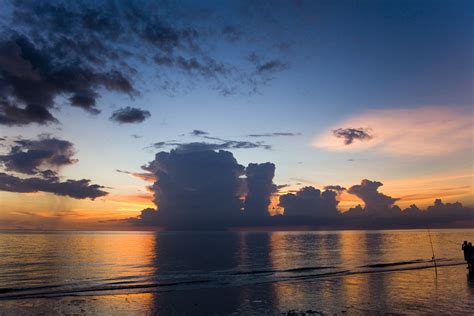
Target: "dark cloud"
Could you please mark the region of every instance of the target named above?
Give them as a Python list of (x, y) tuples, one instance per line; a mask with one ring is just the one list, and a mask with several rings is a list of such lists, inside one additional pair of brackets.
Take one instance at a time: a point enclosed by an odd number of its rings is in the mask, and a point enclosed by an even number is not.
[(207, 135), (210, 133), (200, 130), (193, 130), (193, 131), (189, 133), (193, 136), (202, 136)]
[(330, 190), (335, 191), (339, 193), (345, 191), (346, 189), (346, 188), (339, 185), (329, 185), (324, 187), (325, 190)]
[(0, 124), (5, 125), (11, 126), (16, 125), (26, 125), (32, 123), (43, 124), (56, 123), (57, 121), (49, 111), (48, 109), (42, 106), (35, 105), (31, 104), (25, 105), (25, 108), (21, 108), (5, 99), (0, 99)]
[(129, 107), (130, 106), (123, 108), (117, 110), (113, 112), (110, 118), (110, 120), (123, 124), (128, 123), (140, 123), (151, 116), (151, 112), (137, 108)]
[(78, 160), (73, 158), (75, 151), (74, 146), (71, 142), (44, 135), (36, 140), (17, 140), (6, 155), (0, 155), (0, 162), (3, 166), (5, 170), (28, 174), (37, 174), (43, 171), (54, 172), (50, 169), (56, 170), (61, 167), (75, 163)]
[(268, 133), (254, 134), (249, 134), (246, 136), (251, 137), (259, 138), (262, 137), (269, 137), (288, 136), (298, 136), (302, 135), (301, 133), (285, 132), (276, 132), (272, 133)]
[(4, 172), (0, 172), (0, 191), (17, 192), (22, 193), (43, 192), (47, 192), (63, 196), (67, 196), (78, 199), (83, 199), (87, 198), (94, 199), (98, 197), (104, 196), (108, 193), (102, 190), (103, 186), (91, 184), (89, 179), (60, 181), (57, 172), (60, 168), (77, 162), (77, 159), (73, 158), (75, 151), (73, 144), (68, 141), (55, 138), (48, 135), (40, 135), (38, 139), (33, 140), (25, 139), (18, 139), (14, 141), (8, 153), (4, 155), (0, 155), (0, 163), (4, 170), (35, 176), (28, 178), (22, 178)]
[(244, 90), (245, 94), (256, 92), (259, 86), (268, 82), (264, 75), (283, 69), (285, 64), (277, 59), (258, 65), (257, 70), (246, 73), (243, 67), (239, 67), (215, 57), (209, 48), (216, 42), (223, 39), (231, 44), (245, 35), (237, 26), (218, 24), (215, 31), (209, 31), (216, 21), (205, 14), (183, 14), (181, 7), (166, 2), (144, 1), (77, 1), (73, 4), (63, 1), (12, 1), (8, 4), (12, 11), (3, 25), (0, 46), (0, 124), (7, 125), (47, 124), (57, 122), (52, 112), (65, 104), (58, 99), (66, 99), (70, 105), (81, 108), (93, 114), (99, 114), (98, 101), (105, 89), (133, 96), (139, 94), (135, 81), (143, 72), (137, 71), (139, 67), (147, 67), (157, 74), (153, 81), (159, 87), (174, 90), (193, 85), (199, 79), (225, 95)]
[[(365, 206), (363, 210), (363, 214), (368, 214), (387, 215), (399, 211), (399, 207), (392, 208), (393, 205), (398, 199), (388, 196), (382, 193), (378, 192), (378, 188), (384, 184), (377, 181), (371, 181), (363, 178), (360, 185), (355, 185), (350, 187), (347, 192), (356, 196), (360, 198), (364, 202)], [(355, 215), (356, 210), (351, 210)]]
[(122, 72), (115, 69), (102, 69), (98, 67), (93, 67), (77, 60), (62, 58), (57, 50), (46, 43), (35, 44), (27, 36), (13, 34), (0, 42), (0, 92), (2, 96), (0, 100), (0, 123), (7, 125), (23, 125), (31, 123), (45, 124), (57, 121), (50, 112), (55, 105), (55, 97), (62, 95), (69, 96), (70, 104), (84, 109), (96, 115), (100, 111), (95, 107), (99, 88), (131, 94), (135, 93), (132, 84)]
[(273, 179), (275, 171), (275, 164), (268, 162), (267, 163), (257, 164), (253, 163), (249, 164), (245, 170), (246, 179), (245, 183), (247, 189), (245, 201), (244, 214), (251, 217), (262, 217), (269, 216), (268, 209), (270, 202), (271, 195), (277, 191), (277, 186), (273, 183)]
[(67, 196), (78, 199), (84, 199), (88, 198), (93, 200), (95, 198), (107, 195), (108, 193), (102, 190), (103, 186), (94, 184), (90, 185), (90, 180), (85, 179), (79, 180), (67, 180), (61, 183), (57, 177), (40, 178), (35, 177), (24, 179), (4, 173), (0, 173), (0, 191), (16, 192), (20, 193), (43, 192), (51, 193), (62, 196)]
[(372, 139), (373, 137), (370, 133), (370, 129), (358, 128), (339, 128), (332, 131), (334, 136), (344, 139), (344, 141), (345, 145), (349, 145), (353, 143), (355, 140), (364, 141)]
[(284, 216), (306, 216), (329, 217), (339, 216), (339, 212), (337, 208), (338, 202), (336, 198), (337, 194), (331, 190), (326, 190), (322, 192), (318, 189), (310, 186), (301, 189), (295, 194), (291, 193), (280, 195), (279, 204), (284, 210)]

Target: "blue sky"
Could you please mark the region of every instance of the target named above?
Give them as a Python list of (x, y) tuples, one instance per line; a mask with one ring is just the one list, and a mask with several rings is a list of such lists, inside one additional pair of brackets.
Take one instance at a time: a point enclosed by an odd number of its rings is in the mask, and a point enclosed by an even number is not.
[[(33, 139), (44, 133), (73, 142), (79, 162), (61, 170), (61, 176), (68, 178), (86, 178), (109, 188), (112, 195), (130, 195), (143, 191), (147, 183), (115, 171), (115, 169), (138, 172), (141, 166), (152, 160), (157, 149), (145, 148), (156, 142), (175, 140), (185, 142), (201, 140), (188, 134), (195, 129), (206, 131), (212, 136), (230, 140), (262, 141), (272, 146), (271, 150), (261, 148), (232, 150), (239, 163), (246, 165), (251, 162), (273, 162), (276, 166), (275, 184), (290, 184), (292, 188), (313, 184), (320, 187), (330, 184), (353, 185), (365, 177), (385, 183), (384, 191), (394, 196), (408, 192), (441, 192), (436, 180), (422, 180), (446, 178), (459, 175), (464, 179), (444, 180), (449, 188), (470, 186), (457, 195), (445, 198), (472, 204), (472, 151), (473, 15), (473, 3), (468, 1), (279, 1), (271, 3), (249, 1), (209, 2), (181, 1), (174, 4), (164, 2), (150, 13), (160, 16), (173, 27), (191, 26), (199, 31), (199, 50), (184, 50), (181, 56), (211, 58), (230, 66), (229, 74), (205, 76), (191, 75), (179, 69), (161, 67), (134, 57), (126, 60), (137, 70), (131, 78), (137, 93), (131, 97), (127, 94), (99, 89), (97, 103), (100, 114), (94, 115), (76, 107), (67, 106), (67, 96), (57, 94), (52, 112), (60, 123), (45, 125), (0, 126), (3, 136)], [(367, 118), (367, 128), (381, 124), (373, 113), (382, 109), (387, 116), (393, 115), (393, 126), (383, 133), (377, 146), (354, 151), (350, 145), (334, 151), (329, 144), (315, 145), (315, 140), (337, 127), (364, 127), (360, 126), (342, 126), (358, 118)], [(139, 124), (118, 124), (108, 119), (113, 111), (126, 106), (136, 107), (151, 112), (151, 117)], [(419, 143), (435, 142), (442, 132), (448, 139), (439, 142), (448, 149), (435, 154), (415, 153)], [(414, 124), (425, 124), (435, 135), (426, 142), (426, 131), (406, 136), (407, 120)], [(252, 139), (248, 133), (293, 132), (301, 135)], [(261, 76), (254, 76), (255, 68), (271, 61), (277, 61), (279, 66)], [(442, 126), (445, 118), (463, 127), (463, 132), (458, 131), (455, 124), (446, 130), (439, 130), (416, 116), (425, 117), (436, 126)], [(393, 144), (394, 137), (411, 146), (396, 151), (382, 150)], [(130, 45), (130, 51), (153, 55), (154, 49), (137, 44)], [(222, 83), (236, 88), (230, 95), (223, 95), (221, 87), (215, 88)], [(399, 109), (412, 110), (409, 118), (392, 114)], [(2, 26), (5, 30), (25, 27), (7, 22)], [(15, 193), (1, 193), (9, 202)], [(457, 146), (451, 151), (449, 138)], [(415, 200), (403, 199), (401, 203), (409, 204)], [(358, 203), (347, 197), (349, 206)], [(2, 6), (12, 6), (6, 0)]]

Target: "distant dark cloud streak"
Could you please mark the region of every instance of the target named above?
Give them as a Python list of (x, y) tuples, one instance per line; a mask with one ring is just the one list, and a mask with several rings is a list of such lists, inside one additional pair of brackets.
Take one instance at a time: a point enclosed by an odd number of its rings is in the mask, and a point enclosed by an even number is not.
[(168, 141), (164, 141), (156, 142), (150, 146), (156, 149), (173, 148), (181, 152), (193, 152), (215, 150), (245, 149), (252, 149), (261, 148), (269, 151), (272, 147), (264, 142), (256, 142), (233, 140), (228, 140), (217, 137), (208, 136), (208, 133), (201, 131), (196, 130), (191, 133), (192, 135), (202, 137), (206, 139), (213, 140), (214, 142), (201, 141), (199, 142), (190, 142)]
[(193, 130), (193, 131), (189, 133), (193, 136), (200, 136), (207, 135), (210, 133), (200, 130), (195, 130), (197, 129)]
[[(198, 142), (182, 143), (166, 143), (165, 146), (175, 146), (176, 151), (185, 152), (194, 152), (214, 150), (245, 149), (249, 149), (262, 148), (267, 150), (271, 149), (271, 146), (260, 142), (252, 142), (242, 141), (228, 140), (221, 143)], [(162, 143), (159, 144), (162, 145)]]

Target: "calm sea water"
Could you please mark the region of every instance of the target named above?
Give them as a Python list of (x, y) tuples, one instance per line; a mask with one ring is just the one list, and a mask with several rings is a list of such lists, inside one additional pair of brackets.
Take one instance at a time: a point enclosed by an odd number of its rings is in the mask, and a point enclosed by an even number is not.
[(432, 251), (427, 230), (407, 230), (401, 231), (268, 232), (0, 232), (0, 309), (5, 313), (30, 312), (36, 306), (62, 312), (104, 313), (119, 314), (150, 312), (175, 313), (210, 312), (219, 314), (242, 313), (269, 313), (286, 312), (291, 310), (328, 313), (361, 312), (430, 313), (472, 313), (474, 309), (474, 285), (467, 275), (460, 246), (463, 240), (474, 240), (474, 230), (431, 230), (431, 237), (438, 267), (438, 276), (433, 268)]

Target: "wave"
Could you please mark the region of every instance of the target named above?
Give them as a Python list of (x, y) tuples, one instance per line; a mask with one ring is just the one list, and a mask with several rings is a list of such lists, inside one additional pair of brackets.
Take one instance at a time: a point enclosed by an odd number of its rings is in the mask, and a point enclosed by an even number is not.
[[(362, 268), (380, 268), (396, 266), (403, 265), (407, 265), (425, 263), (433, 263), (434, 261), (430, 259), (431, 260), (423, 259), (418, 259), (414, 260), (408, 261), (390, 262), (378, 263), (360, 266)], [(435, 259), (437, 263), (449, 262), (453, 262), (452, 261), (451, 259), (444, 258)]]
[(333, 269), (338, 268), (335, 266), (317, 266), (313, 267), (307, 267), (295, 268), (276, 270), (271, 269), (265, 270), (258, 270), (240, 271), (229, 273), (232, 275), (245, 275), (260, 274), (264, 274), (285, 273), (289, 273), (293, 272), (297, 273), (310, 271), (326, 269)]
[[(12, 289), (2, 289), (5, 290), (11, 290), (9, 291), (4, 291), (0, 296), (0, 300), (11, 299), (39, 298), (42, 297), (53, 297), (77, 295), (82, 293), (111, 291), (126, 290), (143, 289), (167, 287), (182, 285), (199, 284), (211, 282), (211, 280), (192, 280), (188, 281), (163, 283), (133, 284), (125, 286), (110, 284), (105, 284), (101, 286), (93, 286), (85, 288), (70, 289), (68, 285), (62, 286), (36, 287)], [(57, 288), (53, 291), (40, 291), (47, 288)], [(17, 293), (19, 292), (27, 292), (25, 293)]]
[(360, 266), (366, 268), (379, 268), (395, 266), (402, 265), (407, 265), (412, 264), (423, 263), (432, 262), (432, 260), (426, 260), (418, 259), (420, 260), (407, 261), (395, 262), (383, 263), (379, 263), (367, 265)]

